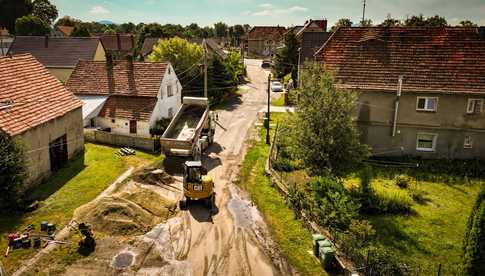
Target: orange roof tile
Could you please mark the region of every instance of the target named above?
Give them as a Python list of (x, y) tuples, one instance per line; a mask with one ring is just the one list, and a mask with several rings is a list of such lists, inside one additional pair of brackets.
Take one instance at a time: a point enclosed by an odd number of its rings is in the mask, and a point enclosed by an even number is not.
[(70, 111), (82, 107), (82, 102), (76, 98), (73, 94), (66, 90), (62, 83), (49, 73), (42, 64), (29, 54), (23, 54), (10, 57), (0, 57), (0, 129), (12, 136), (22, 133), (31, 128), (47, 122), (58, 117), (62, 116)]

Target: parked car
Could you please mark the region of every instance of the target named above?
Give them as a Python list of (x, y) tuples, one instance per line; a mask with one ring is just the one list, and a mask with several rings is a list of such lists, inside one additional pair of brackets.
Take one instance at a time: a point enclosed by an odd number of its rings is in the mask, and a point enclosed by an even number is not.
[(274, 92), (283, 92), (283, 86), (281, 82), (279, 81), (273, 81), (271, 84), (271, 90)]
[(271, 60), (263, 60), (262, 64), (261, 65), (262, 68), (266, 69), (271, 67), (272, 65), (272, 64)]

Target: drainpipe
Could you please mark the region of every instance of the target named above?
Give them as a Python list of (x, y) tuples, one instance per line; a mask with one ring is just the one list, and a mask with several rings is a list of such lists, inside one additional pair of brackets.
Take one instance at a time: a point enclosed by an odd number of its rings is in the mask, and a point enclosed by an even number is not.
[(403, 77), (401, 74), (399, 77), (398, 84), (398, 86), (395, 103), (394, 116), (393, 122), (392, 137), (394, 137), (396, 136), (397, 128), (397, 122), (399, 107), (399, 103), (402, 89), (402, 85)]

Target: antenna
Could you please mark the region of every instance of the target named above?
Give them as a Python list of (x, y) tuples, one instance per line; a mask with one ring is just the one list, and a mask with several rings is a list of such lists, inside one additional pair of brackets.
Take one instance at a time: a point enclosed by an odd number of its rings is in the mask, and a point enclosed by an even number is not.
[(361, 25), (363, 25), (365, 20), (365, 14), (366, 4), (366, 0), (363, 0), (363, 13), (362, 18)]

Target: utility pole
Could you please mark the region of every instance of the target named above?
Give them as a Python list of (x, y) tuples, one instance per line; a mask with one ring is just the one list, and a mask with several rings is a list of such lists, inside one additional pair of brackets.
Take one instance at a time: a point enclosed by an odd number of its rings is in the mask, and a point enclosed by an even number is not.
[(208, 78), (207, 73), (208, 69), (207, 62), (207, 48), (206, 41), (204, 38), (203, 42), (204, 54), (204, 97), (207, 98), (208, 98)]
[(270, 89), (271, 75), (270, 73), (268, 77), (267, 94), (267, 112), (266, 121), (267, 119), (266, 126), (266, 144), (269, 145), (270, 143)]
[(366, 4), (366, 0), (363, 0), (363, 14), (362, 18), (361, 25), (363, 25), (365, 20), (365, 14)]

